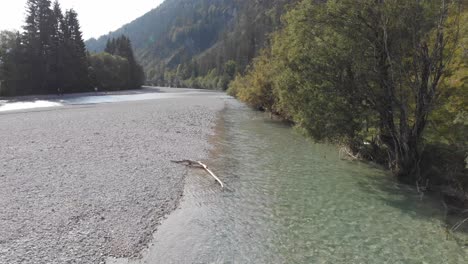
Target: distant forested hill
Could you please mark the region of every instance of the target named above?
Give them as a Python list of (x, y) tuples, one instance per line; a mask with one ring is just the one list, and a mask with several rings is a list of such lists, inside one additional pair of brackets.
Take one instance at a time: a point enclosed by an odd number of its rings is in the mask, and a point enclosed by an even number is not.
[(159, 85), (186, 86), (205, 88), (225, 88), (237, 73), (242, 73), (246, 67), (265, 45), (269, 34), (280, 26), (280, 18), (288, 4), (297, 2), (297, 0), (166, 0), (163, 4), (134, 21), (111, 33), (98, 39), (91, 39), (86, 42), (88, 50), (92, 52), (100, 52), (104, 50), (108, 39), (124, 34), (129, 37), (136, 51), (137, 60), (144, 66), (147, 77), (147, 82)]

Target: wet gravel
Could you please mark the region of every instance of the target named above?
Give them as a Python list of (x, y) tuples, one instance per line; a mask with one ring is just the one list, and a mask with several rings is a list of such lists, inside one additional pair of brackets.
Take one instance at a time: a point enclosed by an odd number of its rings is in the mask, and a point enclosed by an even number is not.
[(182, 195), (186, 168), (169, 161), (176, 159), (205, 159), (209, 148), (208, 138), (212, 133), (219, 112), (225, 105), (220, 95), (208, 94), (181, 98), (80, 106), (67, 106), (59, 108), (17, 112), (0, 113), (0, 263), (103, 263), (107, 256), (120, 257), (135, 257), (149, 242), (160, 221), (177, 206)]

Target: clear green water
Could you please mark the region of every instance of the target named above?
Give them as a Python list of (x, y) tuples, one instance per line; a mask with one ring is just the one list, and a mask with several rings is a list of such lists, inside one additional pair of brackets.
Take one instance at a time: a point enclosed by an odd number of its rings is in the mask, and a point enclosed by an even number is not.
[(312, 143), (281, 123), (271, 121), (263, 114), (252, 111), (234, 101), (230, 101), (214, 142), (213, 159), (207, 162), (231, 190), (224, 191), (202, 172), (193, 170), (188, 177), (185, 196), (180, 208), (165, 220), (155, 235), (154, 242), (137, 263), (393, 263), (468, 263), (468, 255), (461, 242), (447, 237), (444, 226), (444, 212), (435, 202), (426, 197), (422, 199), (415, 191), (408, 187), (398, 185), (383, 170), (364, 164), (340, 159), (336, 147)]

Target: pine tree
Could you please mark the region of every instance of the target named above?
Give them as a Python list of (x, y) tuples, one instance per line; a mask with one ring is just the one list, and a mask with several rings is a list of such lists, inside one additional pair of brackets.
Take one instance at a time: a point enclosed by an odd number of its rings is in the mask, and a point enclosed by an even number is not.
[(88, 63), (85, 45), (79, 23), (77, 18), (77, 14), (73, 9), (66, 11), (62, 27), (64, 42), (63, 44), (65, 52), (63, 60), (64, 60), (64, 74), (63, 88), (65, 92), (76, 92), (85, 90), (89, 90), (88, 69)]
[(38, 3), (38, 8), (39, 14), (38, 18), (39, 38), (39, 47), (40, 59), (41, 69), (40, 67), (41, 76), (39, 84), (39, 88), (41, 93), (49, 92), (48, 87), (49, 84), (47, 78), (50, 75), (51, 71), (52, 60), (51, 56), (52, 50), (52, 41), (51, 37), (54, 33), (53, 22), (53, 12), (51, 8), (51, 0), (39, 0)]
[(27, 63), (25, 63), (24, 71), (22, 74), (25, 80), (24, 87), (25, 93), (32, 93), (34, 84), (36, 84), (40, 74), (39, 75), (36, 69), (40, 68), (40, 62), (39, 55), (40, 57), (39, 46), (39, 30), (38, 26), (37, 19), (39, 15), (38, 0), (28, 0), (27, 5), (27, 14), (24, 27), (23, 26), (24, 32), (22, 37), (25, 49), (25, 55), (28, 59)]
[(54, 31), (53, 24), (53, 13), (50, 0), (28, 0), (27, 5), (27, 10), (26, 25), (22, 28), (24, 29), (23, 40), (28, 60), (28, 67), (25, 68), (25, 78), (29, 80), (27, 89), (34, 93), (43, 93), (48, 92), (48, 77), (51, 70), (51, 61), (52, 45), (51, 34), (52, 36)]
[(116, 41), (113, 37), (112, 39), (108, 39), (105, 50), (104, 51), (110, 54), (115, 54), (116, 48)]
[(63, 16), (60, 5), (57, 0), (55, 1), (53, 7), (52, 23), (53, 29), (52, 33), (50, 37), (51, 39), (50, 70), (48, 78), (49, 80), (49, 92), (61, 92), (62, 79), (63, 67), (63, 54), (64, 52), (63, 47), (64, 41), (62, 29), (63, 20)]
[(132, 89), (138, 88), (143, 84), (144, 80), (144, 74), (143, 69), (137, 62), (134, 55), (132, 45), (130, 39), (123, 35), (116, 39), (114, 38), (108, 40), (106, 47), (105, 52), (124, 58), (128, 61), (130, 68), (129, 76), (128, 81), (129, 79), (128, 87)]
[(22, 40), (21, 35), (17, 32), (2, 31), (0, 34), (0, 96), (6, 96), (25, 95), (28, 91), (24, 77), (24, 73), (27, 72), (25, 68), (25, 58), (24, 47), (22, 44)]

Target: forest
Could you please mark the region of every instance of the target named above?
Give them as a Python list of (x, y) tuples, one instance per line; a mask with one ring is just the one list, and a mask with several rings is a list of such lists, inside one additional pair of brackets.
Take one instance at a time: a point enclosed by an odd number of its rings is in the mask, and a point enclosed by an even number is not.
[(127, 35), (134, 43), (136, 59), (143, 65), (147, 78), (147, 83), (161, 86), (188, 87), (226, 90), (230, 81), (232, 81), (237, 73), (242, 73), (260, 51), (269, 41), (269, 34), (279, 28), (281, 24), (280, 19), (289, 4), (297, 3), (297, 0), (278, 0), (262, 1), (240, 0), (168, 0), (152, 11), (106, 36), (86, 41), (87, 49), (94, 52), (104, 51), (107, 41), (122, 34)]
[(99, 90), (117, 90), (138, 88), (144, 83), (144, 75), (142, 69), (135, 60), (130, 40), (123, 35), (112, 40), (113, 48), (105, 53), (95, 54), (88, 53), (83, 39), (77, 14), (73, 9), (62, 12), (60, 5), (57, 1), (52, 4), (50, 0), (27, 0), (25, 25), (22, 32), (16, 32), (4, 31), (0, 33), (0, 96), (9, 96), (85, 92)]
[(303, 0), (283, 16), (283, 27), (272, 35), (271, 44), (263, 50), (244, 74), (238, 74), (229, 87), (229, 93), (257, 109), (271, 112), (295, 124), (298, 130), (318, 141), (334, 142), (343, 146), (342, 150), (355, 159), (368, 160), (384, 165), (401, 181), (415, 185), (420, 192), (431, 191), (442, 194), (446, 203), (465, 209), (468, 205), (467, 137), (468, 133), (468, 15), (466, 1), (380, 1), (366, 0), (357, 5), (352, 0), (316, 2)]

